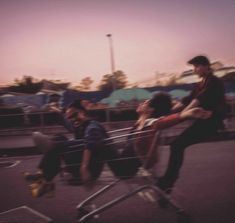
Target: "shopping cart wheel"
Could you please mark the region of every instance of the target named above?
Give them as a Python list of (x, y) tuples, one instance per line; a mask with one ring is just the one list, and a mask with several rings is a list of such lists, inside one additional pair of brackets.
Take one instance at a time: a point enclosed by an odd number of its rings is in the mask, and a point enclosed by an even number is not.
[(180, 212), (182, 213), (178, 213), (178, 217), (177, 222), (180, 223), (191, 223), (191, 219), (189, 215), (184, 212)]

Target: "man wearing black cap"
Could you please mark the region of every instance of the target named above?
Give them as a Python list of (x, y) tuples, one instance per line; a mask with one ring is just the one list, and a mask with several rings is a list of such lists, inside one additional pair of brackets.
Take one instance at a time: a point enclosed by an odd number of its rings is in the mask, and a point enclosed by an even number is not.
[(184, 111), (194, 107), (201, 107), (212, 112), (212, 115), (209, 119), (197, 120), (181, 134), (177, 137), (171, 145), (170, 156), (167, 169), (163, 177), (158, 180), (157, 185), (164, 190), (170, 191), (178, 177), (180, 169), (182, 165), (184, 156), (184, 152), (185, 148), (193, 144), (198, 143), (216, 134), (217, 130), (222, 126), (222, 121), (224, 116), (225, 110), (225, 102), (224, 89), (223, 84), (219, 78), (214, 75), (210, 66), (210, 62), (208, 58), (202, 55), (200, 55), (195, 57), (188, 61), (188, 65), (189, 64), (194, 66), (194, 71), (201, 79), (200, 83), (197, 83), (192, 92), (179, 103), (174, 106), (173, 110), (176, 111), (182, 110)]

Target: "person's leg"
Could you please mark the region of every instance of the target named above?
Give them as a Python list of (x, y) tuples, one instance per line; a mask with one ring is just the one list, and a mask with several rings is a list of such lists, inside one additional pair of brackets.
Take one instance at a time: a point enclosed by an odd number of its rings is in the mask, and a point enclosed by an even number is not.
[(82, 161), (83, 153), (83, 149), (85, 148), (78, 146), (80, 147), (68, 147), (66, 151), (61, 155), (62, 160), (64, 161), (65, 167), (65, 171), (71, 174), (70, 178), (67, 178), (67, 182), (70, 184), (81, 184), (80, 173), (80, 166)]
[[(50, 143), (50, 148), (48, 147), (50, 149), (45, 150), (42, 158), (38, 166), (41, 173), (39, 174), (30, 174), (25, 178), (28, 180), (32, 180), (35, 182), (34, 183), (30, 185), (32, 197), (38, 197), (42, 196), (46, 194), (47, 195), (52, 196), (55, 188), (55, 186), (52, 180), (58, 174), (60, 170), (61, 158), (61, 152), (65, 151), (66, 150), (65, 143), (67, 139), (65, 136), (61, 135), (57, 135), (50, 139), (45, 139)], [(48, 143), (44, 143), (42, 138), (40, 138), (41, 142), (43, 142), (39, 145), (47, 145)]]
[(216, 134), (216, 127), (214, 123), (210, 121), (209, 121), (200, 120), (196, 121), (180, 135), (179, 135), (171, 145), (170, 150), (170, 155), (166, 172), (165, 172), (164, 176), (159, 179), (158, 184), (161, 188), (165, 190), (165, 189), (173, 187), (173, 186), (179, 175), (179, 172), (184, 160), (184, 153), (185, 149), (189, 146), (200, 142)]
[(43, 176), (45, 173), (46, 179), (51, 180), (58, 172), (60, 165), (59, 153), (61, 153), (64, 149), (66, 147), (66, 143), (67, 139), (64, 135), (58, 134), (52, 137), (50, 135), (50, 137), (39, 132), (34, 132), (33, 135), (33, 139), (37, 147), (43, 154), (38, 166), (39, 171), (35, 173), (31, 173), (27, 172), (23, 173), (26, 180), (33, 181), (40, 180)]
[(50, 181), (59, 173), (60, 169), (61, 160), (60, 159), (60, 155), (61, 149), (56, 147), (54, 149), (49, 151), (45, 154), (43, 156), (41, 160), (39, 165), (39, 169), (42, 171), (43, 177), (44, 177), (46, 181)]
[[(43, 156), (38, 166), (39, 170), (40, 170), (40, 174), (36, 173), (37, 174), (28, 174), (25, 177), (26, 180), (34, 181), (37, 180), (36, 182), (32, 184), (31, 191), (33, 196), (36, 197), (46, 194), (54, 189), (54, 185), (52, 181), (55, 176), (61, 171), (61, 160), (65, 160), (64, 161), (67, 167), (73, 175), (79, 175), (79, 166), (82, 156), (83, 146), (80, 146), (82, 140), (67, 140), (66, 136), (60, 135), (56, 135), (50, 139), (47, 137), (41, 137), (42, 134), (37, 137), (39, 142), (40, 146), (46, 145), (48, 147), (44, 152)], [(46, 140), (46, 143), (43, 141)]]
[[(50, 150), (44, 154), (39, 165), (39, 169), (41, 170), (41, 178), (30, 185), (31, 187), (31, 193), (33, 197), (39, 197), (44, 195), (53, 196), (53, 192), (55, 188), (55, 186), (52, 180), (57, 175), (60, 170), (60, 164), (59, 149), (55, 147), (54, 148)], [(34, 177), (33, 173), (30, 178)]]
[(38, 168), (42, 171), (43, 177), (44, 177), (46, 181), (50, 181), (60, 172), (61, 158), (63, 152), (67, 151), (67, 139), (65, 136), (61, 135), (55, 135), (52, 139), (53, 144), (52, 148), (45, 153), (44, 154), (38, 166)]

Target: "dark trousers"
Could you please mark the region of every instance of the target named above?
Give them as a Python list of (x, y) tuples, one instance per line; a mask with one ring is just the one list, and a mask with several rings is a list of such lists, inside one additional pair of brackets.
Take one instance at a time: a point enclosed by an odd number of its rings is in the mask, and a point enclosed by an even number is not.
[[(91, 151), (91, 157), (89, 165), (89, 170), (93, 179), (95, 179), (99, 177), (102, 171), (104, 163), (106, 163), (114, 174), (116, 176), (120, 178), (130, 178), (136, 175), (140, 166), (141, 166), (141, 162), (138, 157), (137, 157), (132, 143), (128, 141), (120, 155), (117, 152), (117, 147), (104, 145), (97, 147), (95, 151)], [(72, 141), (68, 141), (63, 135), (54, 137), (55, 144), (53, 148), (45, 153), (42, 158), (39, 164), (39, 169), (41, 169), (43, 173), (44, 177), (47, 181), (51, 181), (61, 170), (61, 162), (64, 162), (65, 164), (66, 171), (71, 173), (75, 177), (79, 179), (80, 177), (80, 171), (79, 171), (82, 160), (83, 152), (84, 148), (80, 146), (77, 142)], [(74, 146), (78, 144), (78, 147), (74, 147)]]
[(163, 175), (164, 180), (168, 182), (169, 186), (171, 187), (177, 179), (178, 178), (180, 169), (183, 163), (184, 157), (184, 153), (185, 149), (191, 145), (198, 143), (199, 143), (204, 140), (208, 139), (213, 136), (216, 135), (219, 125), (218, 126), (218, 121), (213, 119), (209, 119), (205, 120), (197, 120), (189, 127), (185, 130), (175, 139), (171, 145), (170, 150), (170, 155), (168, 164), (167, 169), (164, 176)]
[[(69, 141), (63, 136), (56, 136), (54, 139), (55, 143), (54, 147), (50, 150), (45, 153), (42, 158), (39, 164), (39, 169), (41, 169), (44, 177), (47, 181), (51, 181), (61, 170), (61, 163), (64, 162), (66, 171), (71, 173), (75, 177), (79, 179), (80, 177), (80, 167), (82, 160), (84, 148), (83, 146), (79, 146), (79, 143), (75, 141)], [(97, 150), (92, 152), (91, 159), (88, 167), (92, 177), (97, 178), (100, 174), (103, 168), (104, 163), (102, 158), (104, 148), (97, 148)]]

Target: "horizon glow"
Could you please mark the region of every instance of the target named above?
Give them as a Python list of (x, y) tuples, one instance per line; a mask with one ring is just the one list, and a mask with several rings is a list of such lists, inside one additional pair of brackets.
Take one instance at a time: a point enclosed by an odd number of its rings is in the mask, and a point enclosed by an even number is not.
[(192, 2), (186, 0), (166, 1), (161, 0), (133, 1), (129, 0), (122, 2), (107, 0), (88, 1), (72, 0), (20, 0), (0, 0), (0, 23), (1, 27), (0, 34), (0, 66), (1, 84), (5, 84), (25, 75), (29, 75), (39, 79), (49, 79), (69, 81), (75, 84), (80, 82), (82, 78), (89, 76), (98, 84), (104, 74), (111, 73), (109, 47), (108, 39), (105, 34), (112, 33), (116, 70), (122, 70), (127, 76), (130, 83), (141, 82), (155, 77), (156, 72), (179, 74), (185, 70), (190, 69), (186, 63), (191, 57), (200, 54), (207, 54), (212, 61), (219, 60), (226, 65), (235, 64), (235, 43), (233, 39), (235, 35), (235, 28), (233, 24), (235, 12), (235, 2), (231, 0), (217, 0), (212, 2), (208, 0)]

